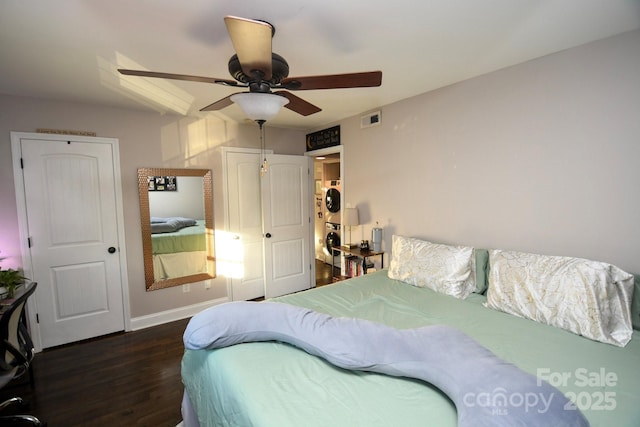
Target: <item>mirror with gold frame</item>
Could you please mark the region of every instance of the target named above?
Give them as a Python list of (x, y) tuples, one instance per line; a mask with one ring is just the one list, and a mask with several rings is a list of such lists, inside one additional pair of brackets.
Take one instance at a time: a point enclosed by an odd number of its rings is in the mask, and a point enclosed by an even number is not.
[(140, 213), (146, 290), (151, 291), (215, 278), (213, 198), (212, 171), (204, 169), (140, 168), (138, 174)]

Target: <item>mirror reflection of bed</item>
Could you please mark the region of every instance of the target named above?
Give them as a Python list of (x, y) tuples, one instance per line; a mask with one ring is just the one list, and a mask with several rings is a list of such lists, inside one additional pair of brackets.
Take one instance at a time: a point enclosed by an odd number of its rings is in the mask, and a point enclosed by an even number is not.
[(202, 177), (179, 176), (176, 191), (149, 191), (149, 207), (151, 227), (153, 267), (155, 282), (159, 281), (198, 274), (207, 272), (206, 234), (202, 182)]
[[(144, 261), (144, 280), (147, 291), (151, 291), (213, 279), (216, 275), (215, 247), (213, 233), (213, 184), (211, 169), (145, 168), (138, 168), (138, 191), (140, 198), (140, 227), (142, 234), (142, 250)], [(152, 217), (154, 230), (152, 234)]]

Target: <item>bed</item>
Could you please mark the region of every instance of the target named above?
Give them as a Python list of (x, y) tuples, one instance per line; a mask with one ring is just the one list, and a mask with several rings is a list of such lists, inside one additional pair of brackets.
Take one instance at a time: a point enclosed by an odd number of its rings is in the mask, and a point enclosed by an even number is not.
[(186, 218), (174, 217), (170, 218), (152, 218), (151, 228), (152, 234), (152, 251), (154, 271), (154, 276), (156, 281), (199, 274), (207, 271), (206, 262), (206, 234), (205, 221)]
[[(495, 297), (483, 288), (500, 274), (499, 263), (487, 274), (479, 265), (479, 250), (473, 250), (472, 270), (467, 276), (475, 278), (474, 290), (460, 299), (415, 282), (410, 275), (432, 274), (432, 270), (417, 273), (414, 265), (407, 277), (393, 264), (387, 269), (334, 284), (270, 300), (338, 317), (364, 319), (403, 330), (432, 325), (448, 325), (464, 333), (502, 359), (556, 387), (582, 412), (591, 426), (639, 426), (640, 420), (640, 334), (630, 330), (623, 343), (613, 344), (590, 339), (565, 329), (487, 307)], [(246, 343), (213, 350), (185, 350), (182, 362), (182, 375), (185, 388), (183, 411), (186, 426), (386, 426), (456, 426), (458, 422), (456, 406), (442, 391), (425, 381), (340, 368), (295, 346), (276, 341)], [(637, 300), (624, 302), (631, 317), (627, 320), (636, 326), (640, 325)], [(498, 406), (493, 409), (498, 420), (505, 409)], [(481, 404), (477, 399), (466, 403)], [(397, 249), (394, 235), (393, 251)], [(400, 257), (393, 253), (396, 263)]]

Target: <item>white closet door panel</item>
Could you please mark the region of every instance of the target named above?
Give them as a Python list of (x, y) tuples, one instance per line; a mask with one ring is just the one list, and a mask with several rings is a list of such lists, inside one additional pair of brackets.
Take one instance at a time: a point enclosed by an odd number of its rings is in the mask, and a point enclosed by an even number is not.
[(233, 300), (247, 300), (264, 296), (264, 263), (262, 235), (262, 216), (260, 195), (259, 158), (258, 153), (238, 153), (228, 152), (226, 156), (226, 167), (228, 211), (229, 221), (228, 228), (234, 248), (234, 257), (232, 269), (231, 296)]
[(270, 208), (270, 225), (274, 230), (283, 227), (300, 227), (309, 218), (303, 218), (304, 207), (301, 198), (303, 196), (302, 187), (303, 183), (301, 174), (304, 173), (299, 164), (284, 164), (278, 163), (270, 168), (269, 190), (271, 199)]
[(105, 264), (100, 262), (79, 265), (56, 267), (51, 269), (52, 278), (51, 283), (55, 305), (55, 319), (59, 321), (74, 317), (80, 317), (108, 311), (108, 292), (105, 280)]
[(237, 213), (239, 221), (239, 226), (242, 230), (246, 230), (257, 237), (261, 235), (262, 223), (262, 217), (260, 207), (260, 199), (259, 174), (255, 163), (251, 162), (239, 163), (237, 169), (238, 188), (242, 190), (238, 192), (238, 208)]
[(273, 253), (272, 261), (273, 259), (273, 278), (276, 280), (285, 279), (291, 277), (298, 277), (306, 272), (303, 264), (304, 258), (299, 255), (303, 253), (304, 240), (299, 239), (277, 242), (272, 245)]
[(243, 268), (245, 280), (263, 280), (264, 274), (264, 270), (263, 265), (264, 259), (262, 251), (263, 245), (261, 241), (244, 244), (245, 251), (244, 254), (244, 268)]
[[(98, 163), (96, 157), (82, 156), (51, 156), (42, 159), (45, 171), (43, 185), (46, 207), (48, 213), (50, 240), (51, 246), (56, 246), (70, 244), (95, 243), (103, 240), (103, 222), (100, 203), (100, 193), (94, 191), (98, 186)], [(60, 183), (73, 183), (69, 186), (61, 186)]]

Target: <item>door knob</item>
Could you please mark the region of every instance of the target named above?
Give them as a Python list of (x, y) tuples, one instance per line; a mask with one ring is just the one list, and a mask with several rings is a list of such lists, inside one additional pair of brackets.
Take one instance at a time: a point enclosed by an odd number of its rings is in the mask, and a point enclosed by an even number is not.
[(266, 238), (270, 238), (273, 236), (269, 233), (266, 233), (265, 236)]
[(114, 247), (109, 247), (108, 250), (109, 253), (112, 254), (116, 252), (116, 248)]

